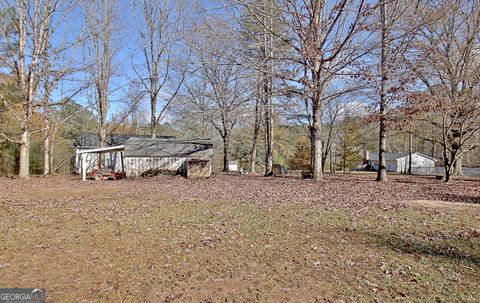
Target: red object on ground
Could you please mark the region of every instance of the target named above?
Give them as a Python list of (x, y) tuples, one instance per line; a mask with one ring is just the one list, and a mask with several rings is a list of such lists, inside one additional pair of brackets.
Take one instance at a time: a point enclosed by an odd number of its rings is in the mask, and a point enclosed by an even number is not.
[(90, 177), (96, 180), (113, 180), (122, 179), (125, 177), (124, 173), (120, 172), (116, 172), (112, 170), (106, 169), (93, 169), (90, 173)]

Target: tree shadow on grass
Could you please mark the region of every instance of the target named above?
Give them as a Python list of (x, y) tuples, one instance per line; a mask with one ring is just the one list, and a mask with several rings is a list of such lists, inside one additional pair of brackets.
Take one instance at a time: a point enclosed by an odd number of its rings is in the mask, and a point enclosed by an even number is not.
[[(395, 235), (380, 234), (372, 233), (367, 233), (369, 237), (375, 239), (378, 245), (387, 247), (397, 252), (410, 255), (419, 255), (427, 257), (440, 257), (456, 261), (473, 264), (473, 265), (480, 266), (480, 255), (469, 255), (457, 247), (449, 243), (440, 242), (435, 242), (427, 240), (421, 241), (409, 240), (403, 239)], [(452, 239), (456, 239), (460, 241), (467, 241), (464, 237), (452, 236)]]

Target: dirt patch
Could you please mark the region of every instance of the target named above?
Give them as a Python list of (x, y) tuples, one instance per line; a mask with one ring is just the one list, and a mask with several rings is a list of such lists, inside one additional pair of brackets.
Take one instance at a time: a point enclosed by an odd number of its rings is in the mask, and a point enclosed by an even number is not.
[(410, 201), (410, 203), (427, 207), (436, 208), (440, 208), (459, 209), (476, 209), (480, 210), (480, 204), (474, 203), (451, 202), (448, 201), (434, 200), (412, 200), (414, 201)]

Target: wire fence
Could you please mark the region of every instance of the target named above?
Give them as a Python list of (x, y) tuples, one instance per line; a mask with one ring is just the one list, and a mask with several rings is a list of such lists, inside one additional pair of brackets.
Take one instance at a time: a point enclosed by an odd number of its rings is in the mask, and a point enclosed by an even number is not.
[[(444, 167), (412, 167), (412, 174), (423, 175), (444, 175), (445, 171)], [(462, 168), (464, 176), (480, 176), (480, 168), (464, 167)]]

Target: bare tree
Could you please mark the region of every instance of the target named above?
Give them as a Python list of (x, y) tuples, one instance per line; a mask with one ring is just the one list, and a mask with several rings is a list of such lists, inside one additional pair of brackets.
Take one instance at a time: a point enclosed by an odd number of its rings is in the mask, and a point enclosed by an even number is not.
[(386, 156), (386, 131), (387, 133), (386, 124), (386, 108), (387, 104), (386, 97), (386, 82), (388, 78), (387, 71), (387, 52), (389, 40), (389, 30), (386, 9), (386, 0), (381, 0), (380, 4), (381, 36), (381, 45), (380, 68), (380, 86), (379, 117), (379, 163), (378, 172), (376, 180), (379, 181), (387, 181)]
[[(141, 21), (139, 24), (139, 43), (143, 61), (142, 65), (133, 64), (133, 68), (149, 99), (151, 116), (150, 121), (150, 133), (152, 138), (156, 138), (156, 129), (160, 120), (164, 118), (172, 102), (176, 96), (183, 82), (185, 74), (185, 68), (182, 72), (178, 67), (180, 62), (173, 62), (173, 55), (180, 52), (178, 41), (182, 32), (182, 26), (185, 21), (184, 14), (185, 2), (181, 1), (159, 0), (142, 0), (140, 5), (141, 13)], [(173, 78), (175, 71), (179, 72), (177, 79)], [(159, 101), (163, 99), (160, 110), (158, 107)]]
[[(368, 13), (365, 9), (363, 1), (354, 2), (342, 0), (334, 1), (315, 1), (311, 0), (302, 5), (294, 1), (285, 1), (285, 13), (284, 17), (293, 36), (287, 40), (296, 55), (296, 61), (301, 63), (303, 74), (294, 73), (297, 78), (292, 79), (302, 84), (303, 88), (302, 94), (307, 110), (311, 112), (310, 118), (311, 160), (312, 180), (319, 180), (323, 179), (322, 168), (322, 115), (325, 102), (332, 97), (328, 96), (328, 89), (333, 83), (341, 81), (343, 77), (357, 74), (351, 68), (368, 50), (360, 47), (362, 29), (362, 25)], [(336, 92), (335, 95), (342, 94), (346, 92)]]
[[(262, 120), (262, 103), (261, 96), (257, 95), (255, 99), (254, 119), (252, 139), (252, 145), (250, 153), (250, 172), (255, 174), (256, 170), (257, 156), (257, 151), (258, 137), (259, 137)], [(261, 85), (260, 81), (257, 85), (257, 93), (261, 91), (261, 88), (258, 88)]]
[(408, 65), (405, 61), (406, 54), (411, 45), (412, 37), (415, 35), (418, 24), (411, 23), (409, 17), (417, 11), (414, 2), (409, 2), (401, 0), (381, 0), (378, 2), (379, 14), (379, 29), (380, 43), (379, 68), (378, 77), (376, 77), (375, 86), (379, 86), (378, 93), (378, 110), (379, 132), (378, 140), (379, 160), (379, 164), (376, 181), (387, 182), (387, 167), (386, 160), (388, 124), (392, 123), (393, 119), (389, 119), (390, 110), (396, 110), (393, 104), (398, 98), (398, 92), (404, 91), (407, 80), (408, 74), (403, 67)]
[[(279, 53), (272, 57), (277, 61), (289, 66), (289, 70), (277, 76), (283, 80), (290, 87), (289, 91), (301, 96), (300, 102), (305, 102), (310, 124), (309, 129), (312, 149), (311, 166), (313, 180), (322, 180), (322, 110), (325, 100), (332, 98), (326, 94), (330, 85), (344, 81), (348, 77), (359, 73), (354, 67), (360, 57), (367, 52), (362, 46), (363, 39), (361, 33), (365, 31), (364, 23), (369, 13), (369, 7), (365, 6), (363, 0), (357, 1), (342, 0), (330, 1), (317, 1), (313, 0), (300, 2), (292, 0), (272, 1), (277, 9), (270, 11), (266, 8), (259, 5), (254, 1), (237, 0), (232, 2), (237, 3), (254, 15), (266, 33), (270, 34), (283, 45), (289, 47), (289, 51)], [(272, 27), (270, 22), (273, 18), (262, 19), (262, 15), (269, 15), (282, 23), (279, 31), (277, 27)]]
[[(17, 84), (22, 96), (22, 109), (21, 114), (17, 115), (5, 99), (1, 98), (5, 106), (10, 109), (12, 114), (20, 125), (21, 131), (20, 139), (13, 139), (2, 133), (1, 136), (6, 140), (20, 145), (19, 178), (29, 178), (30, 135), (44, 130), (32, 128), (32, 119), (34, 115), (42, 105), (39, 94), (42, 88), (42, 80), (44, 76), (42, 68), (50, 57), (66, 50), (70, 45), (53, 45), (50, 38), (53, 31), (57, 28), (58, 24), (62, 23), (72, 8), (73, 2), (60, 0), (56, 1), (47, 0), (41, 1), (19, 0), (14, 2), (4, 1), (1, 9), (7, 12), (5, 26), (13, 26), (14, 35), (10, 35), (6, 29), (2, 28), (2, 39), (6, 46), (6, 52), (0, 56), (1, 63), (12, 71), (12, 76)], [(64, 71), (56, 75), (57, 79), (63, 77), (68, 67), (68, 63), (60, 69)], [(50, 90), (54, 87), (50, 86)]]
[[(185, 85), (183, 91), (179, 96), (179, 100), (178, 104), (175, 108), (174, 111), (177, 117), (179, 117), (178, 122), (184, 124), (180, 127), (190, 135), (202, 138), (207, 138), (212, 137), (212, 124), (210, 120), (210, 116), (206, 109), (209, 101), (206, 95), (207, 93), (207, 83), (199, 78), (193, 77), (197, 79), (192, 82), (192, 81)], [(188, 74), (189, 78), (192, 74)]]
[(274, 38), (273, 34), (274, 28), (274, 0), (269, 0), (268, 2), (263, 4), (262, 23), (264, 25), (263, 29), (261, 50), (263, 53), (262, 59), (263, 63), (263, 91), (262, 89), (265, 127), (265, 175), (269, 176), (273, 175), (273, 159), (274, 137), (274, 126), (273, 122), (274, 114), (273, 98), (274, 92), (274, 68), (273, 64), (274, 46)]
[[(187, 99), (194, 107), (202, 112), (221, 137), (223, 145), (223, 170), (228, 172), (228, 156), (231, 132), (241, 119), (244, 106), (250, 95), (250, 82), (240, 66), (235, 63), (235, 53), (227, 46), (234, 41), (239, 41), (232, 31), (223, 23), (218, 21), (206, 24), (205, 28), (200, 29), (195, 35), (199, 40), (196, 44), (195, 59), (198, 63), (192, 71), (186, 84)], [(217, 32), (212, 32), (214, 27)]]
[[(275, 115), (274, 97), (278, 97), (280, 93), (277, 93), (279, 60), (276, 60), (277, 54), (284, 51), (284, 43), (275, 34), (281, 31), (283, 24), (280, 18), (281, 14), (279, 4), (274, 0), (260, 0), (256, 1), (234, 0), (226, 0), (238, 12), (238, 16), (234, 14), (233, 17), (238, 17), (238, 20), (242, 27), (242, 33), (249, 42), (246, 48), (238, 49), (238, 55), (241, 59), (236, 62), (250, 70), (258, 76), (259, 85), (256, 86), (256, 94), (261, 101), (262, 119), (262, 125), (264, 126), (265, 144), (265, 175), (270, 177), (273, 173), (274, 137), (274, 121)], [(257, 123), (255, 121), (252, 137), (252, 146), (250, 160), (256, 160), (257, 144), (259, 129), (255, 126)], [(255, 166), (252, 162), (251, 168)], [(256, 109), (261, 109), (257, 105)]]
[[(111, 81), (114, 74), (114, 70), (112, 66), (113, 60), (117, 52), (117, 48), (115, 44), (115, 35), (118, 30), (116, 20), (117, 0), (88, 0), (86, 4), (85, 11), (89, 35), (88, 40), (89, 44), (86, 56), (92, 60), (89, 64), (89, 81), (92, 85), (91, 101), (98, 114), (98, 131), (101, 147), (105, 146), (107, 138), (109, 132), (107, 120), (107, 115), (110, 105), (110, 95), (112, 91), (110, 87)], [(100, 164), (102, 159), (99, 159)]]
[(416, 113), (421, 126), (430, 130), (433, 138), (426, 138), (440, 145), (443, 149), (442, 154), (445, 170), (445, 181), (448, 182), (463, 154), (475, 148), (480, 146), (476, 138), (480, 128), (480, 79), (478, 75), (480, 68), (480, 7), (477, 2), (444, 0), (432, 7), (433, 2), (428, 1), (424, 8), (427, 15), (438, 16), (435, 23), (427, 23), (416, 38), (415, 49), (416, 58), (410, 66), (418, 77), (422, 90), (411, 94), (405, 110), (409, 113)]
[[(333, 98), (325, 102), (322, 115), (323, 119), (322, 136), (322, 144), (323, 148), (322, 155), (322, 169), (323, 171), (328, 157), (330, 156), (330, 173), (334, 170), (332, 165), (333, 159), (336, 155), (335, 150), (337, 144), (339, 133), (339, 128), (344, 127), (344, 120), (348, 118), (349, 120), (360, 119), (364, 115), (365, 103), (361, 101), (357, 93), (353, 93), (362, 87), (352, 86), (352, 93), (348, 94), (342, 94), (338, 97)], [(340, 91), (344, 92), (346, 90), (333, 89), (336, 91)]]
[(148, 112), (149, 112), (145, 105), (144, 95), (144, 91), (142, 86), (138, 82), (134, 81), (128, 87), (127, 95), (126, 95), (123, 113), (120, 113), (120, 118), (127, 116), (126, 121), (120, 121), (129, 124), (131, 128), (131, 133), (135, 135), (139, 134), (139, 127), (147, 124), (147, 119), (149, 115)]
[[(57, 89), (60, 82), (65, 80), (65, 78), (81, 71), (84, 66), (74, 66), (78, 50), (84, 41), (85, 28), (81, 26), (78, 32), (72, 30), (69, 39), (62, 42), (58, 41), (54, 47), (52, 43), (52, 35), (56, 33), (57, 27), (53, 27), (50, 31), (46, 33), (47, 46), (44, 50), (41, 58), (42, 62), (39, 73), (40, 77), (39, 99), (41, 104), (41, 114), (44, 124), (44, 176), (48, 176), (53, 168), (53, 152), (55, 137), (58, 127), (63, 123), (65, 123), (70, 119), (65, 117), (61, 119), (55, 113), (57, 107), (65, 105), (68, 101), (85, 88), (81, 85), (67, 91)], [(61, 16), (56, 17), (64, 20), (68, 17), (79, 17), (70, 13), (78, 6), (75, 4), (68, 7), (63, 7)], [(56, 89), (60, 95), (63, 95), (61, 100), (52, 100), (52, 94)], [(68, 25), (64, 23), (62, 25), (65, 29)]]
[(375, 13), (372, 17), (369, 27), (374, 37), (371, 43), (373, 50), (369, 55), (371, 62), (377, 63), (370, 66), (370, 72), (368, 66), (364, 66), (365, 71), (364, 80), (369, 83), (370, 92), (364, 91), (373, 100), (374, 112), (372, 116), (379, 125), (378, 139), (379, 159), (379, 165), (376, 181), (387, 181), (386, 153), (387, 149), (387, 134), (390, 129), (401, 127), (401, 123), (397, 119), (398, 108), (405, 98), (408, 86), (414, 82), (411, 71), (408, 67), (409, 63), (409, 53), (413, 44), (414, 38), (422, 24), (428, 20), (421, 9), (420, 1), (392, 0), (379, 0), (373, 8)]

